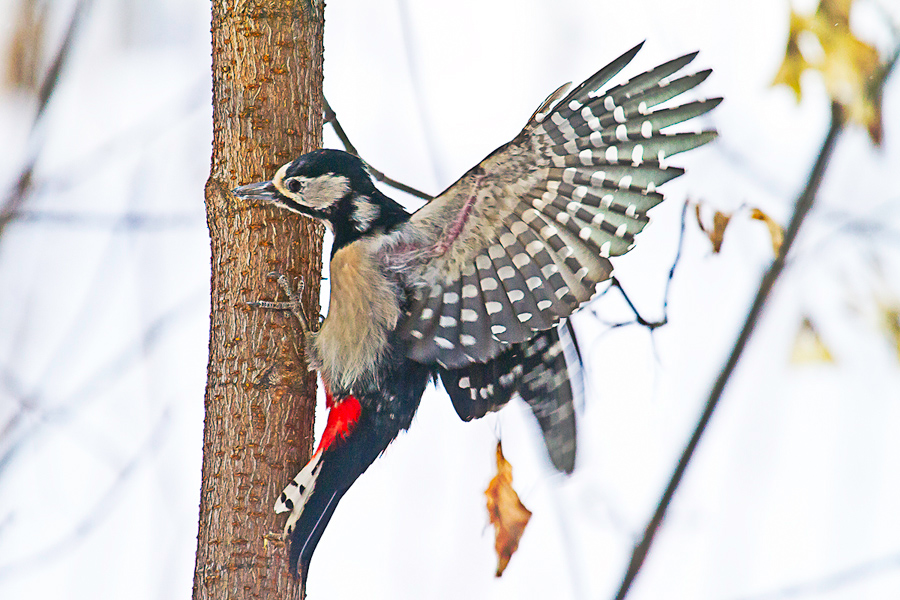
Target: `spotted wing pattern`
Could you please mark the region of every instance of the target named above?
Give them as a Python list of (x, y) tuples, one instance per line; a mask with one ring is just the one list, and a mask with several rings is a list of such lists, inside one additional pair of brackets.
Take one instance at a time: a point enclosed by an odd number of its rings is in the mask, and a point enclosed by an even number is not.
[(526, 342), (514, 344), (493, 359), (485, 363), (475, 363), (459, 369), (440, 369), (440, 377), (461, 419), (468, 421), (502, 408), (516, 392), (529, 405), (541, 428), (551, 461), (557, 469), (569, 473), (574, 469), (576, 449), (576, 422), (573, 390), (565, 357), (564, 347), (568, 338), (564, 335), (561, 340), (557, 327), (553, 327), (536, 335), (533, 339)]
[(416, 293), (399, 330), (409, 343), (408, 355), (417, 362), (437, 364), (451, 370), (492, 359), (553, 326), (594, 295), (597, 284), (609, 278), (613, 268), (607, 258), (625, 253), (634, 245), (634, 237), (648, 222), (647, 211), (664, 199), (656, 188), (684, 172), (665, 163), (669, 156), (704, 144), (715, 138), (715, 131), (664, 134), (660, 130), (710, 111), (721, 99), (691, 102), (670, 108), (653, 108), (700, 84), (711, 72), (705, 71), (675, 79), (669, 78), (692, 61), (696, 52), (671, 61), (604, 92), (597, 91), (635, 57), (639, 45), (606, 66), (550, 108), (562, 89), (546, 100), (515, 140), (495, 151), (447, 190), (411, 216), (403, 246), (394, 249), (387, 262), (413, 266), (412, 283)]

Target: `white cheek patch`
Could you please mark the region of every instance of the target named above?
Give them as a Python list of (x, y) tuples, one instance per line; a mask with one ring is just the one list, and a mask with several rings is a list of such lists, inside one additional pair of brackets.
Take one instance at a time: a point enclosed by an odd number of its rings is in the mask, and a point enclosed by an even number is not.
[(320, 210), (334, 204), (346, 195), (350, 188), (349, 181), (346, 177), (339, 175), (327, 174), (312, 178), (300, 176), (287, 179), (296, 180), (304, 184), (299, 192), (292, 192), (286, 188), (285, 181), (288, 167), (293, 163), (289, 163), (278, 169), (272, 180), (274, 187), (284, 196), (303, 206)]
[(315, 178), (308, 179), (306, 187), (300, 196), (289, 196), (295, 199), (299, 203), (314, 209), (323, 209), (336, 203), (348, 193), (350, 189), (349, 181), (346, 177), (338, 175), (323, 175)]
[(351, 217), (357, 230), (363, 232), (368, 230), (373, 222), (377, 219), (380, 213), (378, 205), (374, 203), (367, 197), (361, 197), (355, 200), (353, 212)]

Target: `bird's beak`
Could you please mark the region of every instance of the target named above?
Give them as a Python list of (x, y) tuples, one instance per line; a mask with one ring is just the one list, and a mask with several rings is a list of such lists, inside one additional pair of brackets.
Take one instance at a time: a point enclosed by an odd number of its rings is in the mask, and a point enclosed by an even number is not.
[(232, 190), (235, 195), (243, 199), (248, 200), (265, 201), (263, 202), (273, 203), (282, 196), (274, 186), (271, 181), (252, 183), (238, 187)]

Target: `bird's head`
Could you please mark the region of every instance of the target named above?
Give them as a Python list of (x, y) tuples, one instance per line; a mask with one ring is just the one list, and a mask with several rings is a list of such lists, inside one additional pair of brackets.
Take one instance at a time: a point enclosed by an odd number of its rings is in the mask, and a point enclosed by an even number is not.
[(408, 218), (408, 214), (396, 203), (379, 192), (373, 183), (362, 160), (355, 156), (339, 150), (321, 149), (303, 155), (279, 168), (272, 180), (240, 186), (232, 191), (245, 200), (264, 201), (319, 220), (327, 224), (335, 235), (335, 249), (372, 232), (383, 231)]

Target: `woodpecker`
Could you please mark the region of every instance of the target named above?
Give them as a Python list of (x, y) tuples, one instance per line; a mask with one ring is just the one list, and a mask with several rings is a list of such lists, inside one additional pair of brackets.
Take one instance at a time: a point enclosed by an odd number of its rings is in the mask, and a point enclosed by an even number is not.
[[(720, 103), (720, 98), (656, 107), (703, 82), (710, 70), (673, 78), (697, 53), (677, 58), (607, 90), (601, 89), (638, 54), (640, 44), (619, 57), (563, 97), (569, 83), (552, 92), (513, 140), (497, 149), (438, 196), (411, 214), (376, 188), (361, 159), (341, 151), (321, 148), (282, 166), (270, 181), (240, 186), (233, 193), (246, 200), (266, 202), (324, 222), (333, 233), (328, 314), (318, 328), (311, 327), (285, 277), (280, 279), (305, 337), (310, 368), (319, 371), (330, 410), (327, 425), (313, 458), (284, 490), (275, 506), (276, 512), (290, 512), (284, 530), (291, 541), (290, 566), (305, 582), (313, 552), (342, 495), (398, 434), (409, 427), (428, 383), (440, 379), (461, 419), (470, 420), (499, 409), (517, 394), (530, 406), (541, 426), (550, 461), (561, 472), (572, 473), (576, 453), (573, 387), (564, 352), (567, 319), (613, 274), (610, 258), (626, 253), (648, 221), (647, 211), (664, 199), (656, 188), (684, 172), (667, 164), (667, 157), (711, 142), (716, 131), (665, 133), (660, 130), (706, 113)], [(282, 309), (286, 305), (271, 302), (259, 304)]]

